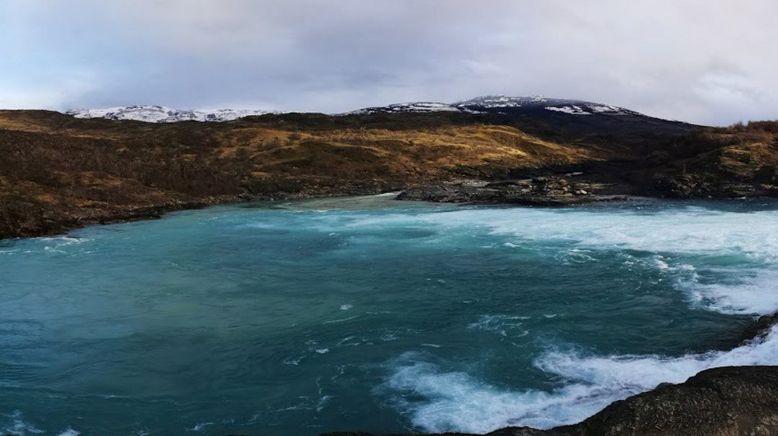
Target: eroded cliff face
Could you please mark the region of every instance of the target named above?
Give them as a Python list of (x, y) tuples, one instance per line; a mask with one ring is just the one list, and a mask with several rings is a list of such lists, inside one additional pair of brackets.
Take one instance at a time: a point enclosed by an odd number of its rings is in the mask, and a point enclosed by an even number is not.
[(357, 114), (342, 116), (315, 114), (264, 115), (220, 123), (187, 122), (156, 124), (125, 120), (81, 119), (50, 111), (0, 111), (0, 238), (56, 233), (87, 224), (158, 216), (166, 211), (231, 201), (367, 194), (407, 189), (404, 198), (420, 200), (554, 205), (585, 202), (622, 195), (643, 195), (695, 198), (776, 195), (777, 123), (762, 123), (731, 129), (709, 129), (632, 114), (579, 116), (540, 109), (536, 112), (471, 114), (458, 112)]

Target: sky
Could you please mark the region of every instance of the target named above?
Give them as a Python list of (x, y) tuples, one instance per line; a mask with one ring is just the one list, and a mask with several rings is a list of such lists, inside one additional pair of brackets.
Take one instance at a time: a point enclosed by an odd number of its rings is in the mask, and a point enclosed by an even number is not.
[(655, 116), (712, 125), (778, 117), (778, 0), (276, 0), (1, 0), (0, 5), (0, 108), (38, 108), (60, 110), (156, 103), (181, 109), (246, 108), (285, 111), (343, 112), (369, 106), (412, 101), (453, 102), (490, 94), (580, 99), (622, 106)]

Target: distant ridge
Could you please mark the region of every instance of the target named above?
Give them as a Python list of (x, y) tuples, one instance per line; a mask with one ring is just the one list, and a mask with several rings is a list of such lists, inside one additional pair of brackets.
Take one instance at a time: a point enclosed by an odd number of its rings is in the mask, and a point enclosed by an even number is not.
[[(338, 115), (372, 114), (379, 113), (419, 113), (442, 112), (481, 113), (506, 113), (529, 109), (539, 109), (562, 114), (582, 116), (589, 115), (640, 115), (639, 113), (617, 106), (578, 100), (545, 98), (540, 96), (528, 97), (510, 97), (502, 95), (489, 95), (452, 103), (430, 102), (411, 102), (364, 108)], [(186, 121), (213, 122), (225, 122), (248, 116), (263, 115), (271, 112), (263, 110), (249, 110), (221, 109), (213, 111), (189, 110), (182, 110), (156, 105), (136, 105), (130, 106), (95, 109), (80, 109), (67, 111), (66, 114), (79, 118), (102, 118), (114, 120), (130, 120), (157, 123), (168, 123)]]
[(449, 104), (436, 102), (416, 102), (366, 108), (351, 112), (361, 114), (384, 113), (431, 112), (437, 111), (475, 113), (499, 113), (512, 112), (522, 109), (544, 109), (550, 111), (572, 115), (594, 115), (598, 114), (621, 115), (641, 115), (637, 112), (616, 106), (579, 100), (546, 98), (541, 96), (523, 97), (510, 97), (502, 95), (489, 95)]

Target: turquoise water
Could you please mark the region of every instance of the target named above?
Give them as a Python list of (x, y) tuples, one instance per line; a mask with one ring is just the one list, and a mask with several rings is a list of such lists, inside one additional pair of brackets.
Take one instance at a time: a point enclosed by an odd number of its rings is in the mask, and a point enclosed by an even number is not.
[(641, 203), (559, 209), (446, 206), (399, 202), (380, 197), (218, 207), (172, 214), (161, 220), (84, 228), (66, 236), (0, 242), (0, 432), (16, 434), (149, 435), (200, 434), (309, 435), (338, 430), (403, 431), (486, 431), (507, 425), (551, 426), (579, 421), (615, 400), (666, 382), (678, 382), (706, 367), (733, 364), (778, 364), (778, 334), (731, 351), (732, 344), (754, 315), (778, 310), (778, 203), (761, 201), (721, 203)]

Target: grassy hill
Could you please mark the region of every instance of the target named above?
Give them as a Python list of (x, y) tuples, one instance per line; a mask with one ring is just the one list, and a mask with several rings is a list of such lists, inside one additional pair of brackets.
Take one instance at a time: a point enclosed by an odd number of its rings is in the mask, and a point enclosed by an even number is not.
[(711, 177), (736, 177), (740, 180), (775, 182), (776, 123), (755, 124), (729, 129), (710, 129), (653, 119), (621, 121), (608, 118), (596, 124), (563, 114), (512, 117), (502, 114), (424, 113), (330, 116), (319, 114), (291, 114), (250, 117), (226, 123), (185, 122), (166, 124), (76, 118), (49, 111), (0, 111), (0, 237), (27, 236), (53, 233), (88, 223), (156, 216), (167, 210), (239, 200), (380, 193), (425, 184), (443, 184), (464, 179), (499, 180), (582, 167), (604, 176), (623, 171), (623, 179), (642, 184), (649, 176), (661, 179), (656, 185), (670, 193), (703, 195), (701, 188), (686, 189), (690, 183), (709, 186)]

